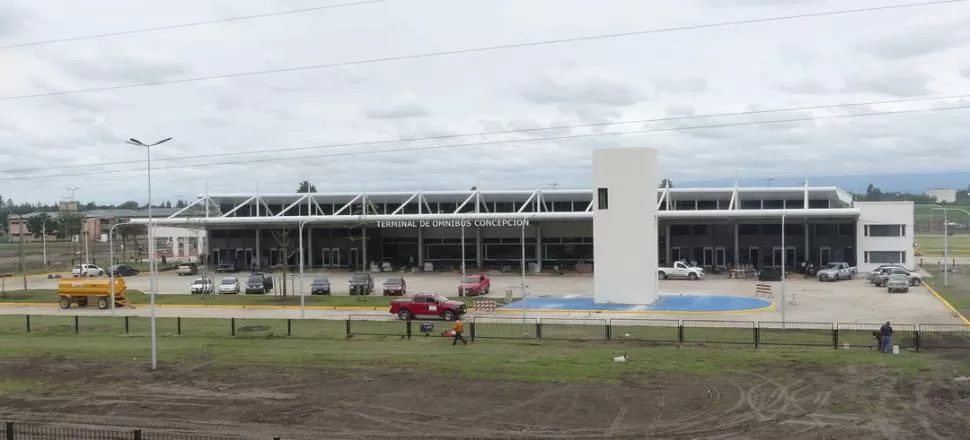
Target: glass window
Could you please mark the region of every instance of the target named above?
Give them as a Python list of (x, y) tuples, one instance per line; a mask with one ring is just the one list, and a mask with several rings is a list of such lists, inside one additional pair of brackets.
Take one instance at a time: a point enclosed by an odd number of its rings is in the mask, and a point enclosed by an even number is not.
[(900, 264), (905, 263), (905, 253), (897, 251), (870, 251), (865, 253), (865, 257), (866, 263), (891, 264)]
[(598, 210), (608, 210), (608, 188), (597, 188), (597, 194)]
[(866, 225), (865, 228), (866, 236), (871, 237), (900, 237), (905, 236), (905, 225)]

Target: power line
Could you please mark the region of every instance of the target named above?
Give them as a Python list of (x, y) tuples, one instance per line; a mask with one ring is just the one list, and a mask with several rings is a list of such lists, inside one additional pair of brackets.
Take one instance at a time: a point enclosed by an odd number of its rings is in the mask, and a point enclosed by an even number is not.
[[(814, 117), (803, 117), (780, 119), (765, 121), (751, 121), (678, 127), (668, 127), (616, 132), (576, 134), (525, 139), (512, 139), (417, 147), (377, 150), (341, 152), (294, 157), (280, 157), (249, 159), (211, 163), (190, 164), (153, 167), (152, 171), (234, 165), (253, 163), (284, 162), (288, 161), (360, 155), (381, 154), (450, 149), (476, 146), (499, 145), (527, 142), (556, 141), (609, 136), (719, 128), (727, 128), (754, 125), (772, 124), (824, 120), (846, 119), (864, 117), (920, 113), (925, 112), (970, 109), (970, 104), (956, 106), (849, 114)], [(18, 177), (10, 177), (0, 178), (0, 181), (14, 181), (84, 176), (136, 172), (145, 172), (141, 167), (129, 169), (105, 170), (59, 174), (47, 174)]]
[[(371, 146), (423, 141), (432, 141), (468, 137), (526, 133), (555, 130), (589, 128), (646, 123), (652, 123), (714, 118), (748, 116), (763, 114), (832, 109), (878, 105), (920, 102), (955, 99), (970, 98), (970, 94), (960, 94), (931, 97), (901, 98), (886, 100), (868, 101), (848, 103), (753, 110), (738, 112), (716, 113), (595, 123), (564, 125), (511, 130), (474, 132), (418, 137), (350, 142), (292, 147), (283, 147), (235, 152), (214, 153), (170, 158), (154, 158), (153, 162), (177, 162), (196, 159), (206, 159), (277, 153), (284, 153), (339, 148)], [(82, 164), (60, 167), (38, 167), (0, 170), (0, 173), (9, 174), (29, 173), (65, 169), (75, 170), (81, 168), (87, 168), (117, 165), (144, 164), (145, 160), (127, 160), (89, 164)]]
[(154, 32), (232, 22), (295, 14), (346, 7), (378, 3), (382, 3), (385, 0), (367, 0), (354, 2), (271, 12), (220, 19), (214, 19), (194, 22), (137, 29), (79, 36), (5, 45), (0, 45), (0, 50), (30, 47), (68, 42), (72, 42)]
[(634, 36), (702, 29), (773, 22), (816, 17), (831, 16), (927, 6), (961, 2), (966, 0), (934, 0), (929, 1), (872, 7), (819, 12), (782, 16), (682, 26), (615, 33), (508, 44), (462, 49), (348, 61), (263, 70), (228, 73), (118, 85), (0, 97), (0, 101), (21, 100), (92, 92), (101, 92), (144, 87), (168, 85), (223, 79), (257, 76), (301, 71), (314, 70), (415, 59), (422, 59), (461, 54), (476, 53), (577, 42), (620, 38)]

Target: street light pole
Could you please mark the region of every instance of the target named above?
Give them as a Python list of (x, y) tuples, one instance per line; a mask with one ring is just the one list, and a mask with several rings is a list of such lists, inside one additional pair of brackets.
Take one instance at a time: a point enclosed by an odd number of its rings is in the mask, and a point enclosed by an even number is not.
[(47, 219), (46, 217), (42, 219), (42, 232), (43, 254), (43, 265), (46, 271), (48, 264), (47, 250), (46, 241), (46, 223)]
[(782, 250), (781, 263), (782, 267), (781, 274), (781, 289), (782, 323), (785, 324), (786, 320), (786, 315), (787, 303), (785, 302), (786, 292), (786, 281), (787, 277), (786, 272), (786, 257), (787, 251), (785, 245), (785, 227), (787, 211), (783, 209), (781, 221), (781, 246)]
[(129, 138), (128, 144), (145, 148), (147, 159), (148, 222), (149, 254), (150, 294), (150, 328), (151, 350), (151, 370), (157, 370), (157, 343), (156, 322), (155, 297), (157, 293), (156, 272), (157, 267), (156, 263), (154, 230), (152, 208), (151, 167), (151, 147), (170, 141), (173, 137), (169, 137), (153, 143), (146, 144), (135, 138)]
[(459, 285), (461, 288), (461, 295), (462, 297), (466, 296), (465, 286), (466, 274), (466, 261), (465, 238), (465, 229), (464, 220), (459, 220), (462, 222), (461, 225), (461, 279)]
[(114, 253), (113, 238), (117, 227), (122, 225), (122, 223), (117, 223), (111, 226), (109, 230), (109, 263), (108, 268), (110, 281), (111, 303), (111, 313), (115, 314), (115, 300), (116, 296), (115, 285), (115, 277), (116, 267), (113, 271), (111, 266), (114, 266)]

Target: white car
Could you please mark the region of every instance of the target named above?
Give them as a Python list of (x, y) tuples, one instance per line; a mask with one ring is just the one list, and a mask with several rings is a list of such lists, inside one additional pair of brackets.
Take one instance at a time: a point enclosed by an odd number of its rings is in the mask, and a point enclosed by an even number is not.
[(696, 266), (692, 266), (680, 261), (674, 263), (673, 267), (666, 267), (658, 268), (658, 275), (660, 279), (677, 278), (685, 278), (691, 280), (696, 280), (704, 278), (704, 269)]
[(81, 264), (74, 267), (71, 274), (75, 277), (88, 277), (101, 276), (105, 274), (103, 269), (93, 264)]
[(234, 277), (229, 277), (221, 279), (219, 286), (219, 294), (238, 294), (240, 291), (240, 287), (239, 280)]
[(205, 278), (198, 278), (191, 284), (190, 289), (190, 293), (195, 294), (209, 294), (213, 293), (213, 283), (211, 279)]

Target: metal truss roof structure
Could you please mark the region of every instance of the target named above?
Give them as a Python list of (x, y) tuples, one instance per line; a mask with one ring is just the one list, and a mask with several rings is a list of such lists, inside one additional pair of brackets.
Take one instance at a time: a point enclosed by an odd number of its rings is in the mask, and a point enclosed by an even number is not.
[[(594, 202), (593, 189), (550, 189), (494, 191), (471, 189), (466, 191), (427, 191), (405, 192), (227, 194), (199, 196), (196, 201), (167, 217), (152, 219), (153, 224), (164, 225), (226, 226), (298, 224), (303, 222), (324, 223), (353, 223), (401, 220), (474, 220), (507, 219), (554, 220), (592, 220)], [(660, 188), (656, 190), (658, 219), (779, 218), (785, 215), (794, 218), (857, 217), (860, 211), (852, 206), (852, 196), (843, 190), (835, 187), (805, 187), (719, 188)], [(758, 200), (785, 201), (782, 209), (742, 209), (742, 202)], [(810, 208), (809, 200), (825, 200), (827, 208)], [(715, 203), (713, 208), (697, 208), (700, 202)], [(694, 202), (693, 209), (677, 208), (687, 202)], [(148, 223), (148, 219), (131, 219), (132, 223)]]

